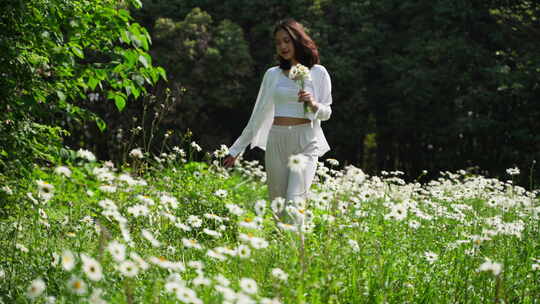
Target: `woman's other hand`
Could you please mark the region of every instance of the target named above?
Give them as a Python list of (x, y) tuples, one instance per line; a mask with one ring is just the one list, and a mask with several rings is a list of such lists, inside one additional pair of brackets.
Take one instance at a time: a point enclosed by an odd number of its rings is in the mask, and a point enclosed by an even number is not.
[(237, 157), (231, 156), (233, 155), (228, 155), (223, 161), (223, 165), (225, 168), (229, 168), (234, 166), (235, 162)]

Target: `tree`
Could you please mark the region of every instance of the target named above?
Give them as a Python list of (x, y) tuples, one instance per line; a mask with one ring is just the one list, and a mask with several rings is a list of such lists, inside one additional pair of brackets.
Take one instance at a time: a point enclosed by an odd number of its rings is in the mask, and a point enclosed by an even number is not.
[(130, 0), (126, 2), (111, 0), (83, 1), (40, 0), (30, 1), (7, 0), (2, 2), (0, 9), (2, 13), (0, 23), (3, 28), (0, 45), (1, 56), (0, 65), (2, 103), (0, 105), (0, 130), (3, 135), (0, 139), (0, 169), (5, 170), (12, 168), (18, 170), (40, 158), (51, 158), (53, 151), (61, 146), (51, 146), (50, 139), (60, 142), (61, 128), (66, 127), (70, 121), (94, 120), (102, 130), (107, 126), (97, 115), (84, 109), (85, 103), (102, 95), (114, 102), (118, 110), (122, 110), (130, 96), (136, 98), (147, 91), (146, 86), (154, 84), (161, 78), (166, 78), (164, 69), (153, 66), (148, 52), (150, 41), (149, 33), (131, 18), (127, 5), (141, 6), (140, 0)]

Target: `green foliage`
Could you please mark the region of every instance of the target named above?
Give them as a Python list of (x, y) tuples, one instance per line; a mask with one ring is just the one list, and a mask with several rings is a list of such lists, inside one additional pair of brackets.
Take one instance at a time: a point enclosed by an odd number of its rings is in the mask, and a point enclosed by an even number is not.
[(154, 46), (152, 50), (157, 63), (167, 69), (173, 93), (181, 102), (169, 115), (176, 118), (178, 122), (175, 127), (184, 131), (188, 127), (194, 130), (195, 134), (211, 134), (216, 131), (209, 129), (201, 129), (200, 126), (205, 125), (214, 120), (211, 113), (217, 110), (231, 109), (247, 103), (244, 93), (253, 76), (253, 63), (243, 31), (238, 25), (226, 19), (215, 23), (210, 15), (198, 8), (194, 8), (180, 21), (164, 18), (157, 19), (153, 28), (154, 32)]
[[(3, 13), (0, 22), (3, 28), (0, 49), (2, 56), (0, 60), (1, 92), (0, 118), (2, 122), (25, 120), (51, 126), (61, 125), (57, 117), (66, 115), (71, 120), (94, 120), (100, 129), (104, 130), (106, 126), (101, 118), (81, 107), (91, 93), (108, 92), (107, 97), (115, 102), (118, 110), (122, 111), (129, 96), (138, 97), (146, 92), (146, 86), (154, 84), (165, 75), (164, 69), (153, 66), (148, 51), (150, 43), (150, 37), (147, 31), (132, 19), (128, 10), (128, 4), (140, 8), (141, 2), (136, 0), (121, 3), (114, 0), (84, 1), (37, 0), (35, 1), (3, 1), (0, 9)], [(43, 146), (36, 145), (8, 151), (10, 159), (26, 159), (41, 158), (45, 151)], [(11, 132), (5, 134), (4, 142), (32, 145), (31, 141), (17, 138), (19, 134)], [(0, 147), (4, 151), (13, 148), (13, 145)], [(36, 154), (24, 154), (29, 151), (42, 151)], [(24, 126), (32, 126), (30, 122)]]

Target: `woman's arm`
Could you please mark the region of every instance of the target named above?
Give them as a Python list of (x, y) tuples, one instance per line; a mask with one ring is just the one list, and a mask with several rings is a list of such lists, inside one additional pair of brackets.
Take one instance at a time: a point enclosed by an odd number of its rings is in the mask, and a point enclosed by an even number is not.
[(303, 90), (299, 92), (299, 100), (307, 103), (311, 110), (311, 111), (315, 113), (313, 119), (318, 119), (322, 121), (328, 120), (330, 117), (332, 112), (331, 107), (332, 102), (331, 89), (331, 83), (330, 78), (325, 68), (321, 66), (321, 72), (319, 86), (320, 91), (318, 95), (319, 100), (315, 100), (313, 96), (308, 92)]
[(244, 129), (241, 134), (229, 149), (229, 154), (235, 158), (244, 151), (251, 141), (253, 137), (253, 125), (255, 124), (255, 120), (260, 119), (259, 114), (261, 108), (263, 103), (260, 99), (261, 99), (268, 84), (268, 77), (270, 69), (268, 69), (265, 73), (259, 89), (258, 95), (248, 123)]

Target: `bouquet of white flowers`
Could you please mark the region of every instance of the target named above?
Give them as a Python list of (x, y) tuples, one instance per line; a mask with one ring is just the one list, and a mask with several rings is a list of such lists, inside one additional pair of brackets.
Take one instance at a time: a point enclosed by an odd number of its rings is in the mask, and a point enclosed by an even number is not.
[[(311, 80), (310, 71), (309, 73), (309, 68), (299, 63), (291, 67), (288, 77), (292, 80), (294, 80), (297, 84), (301, 90), (304, 90), (304, 84), (306, 80)], [(309, 107), (308, 107), (307, 103), (304, 102), (304, 111), (305, 113), (310, 111)]]

